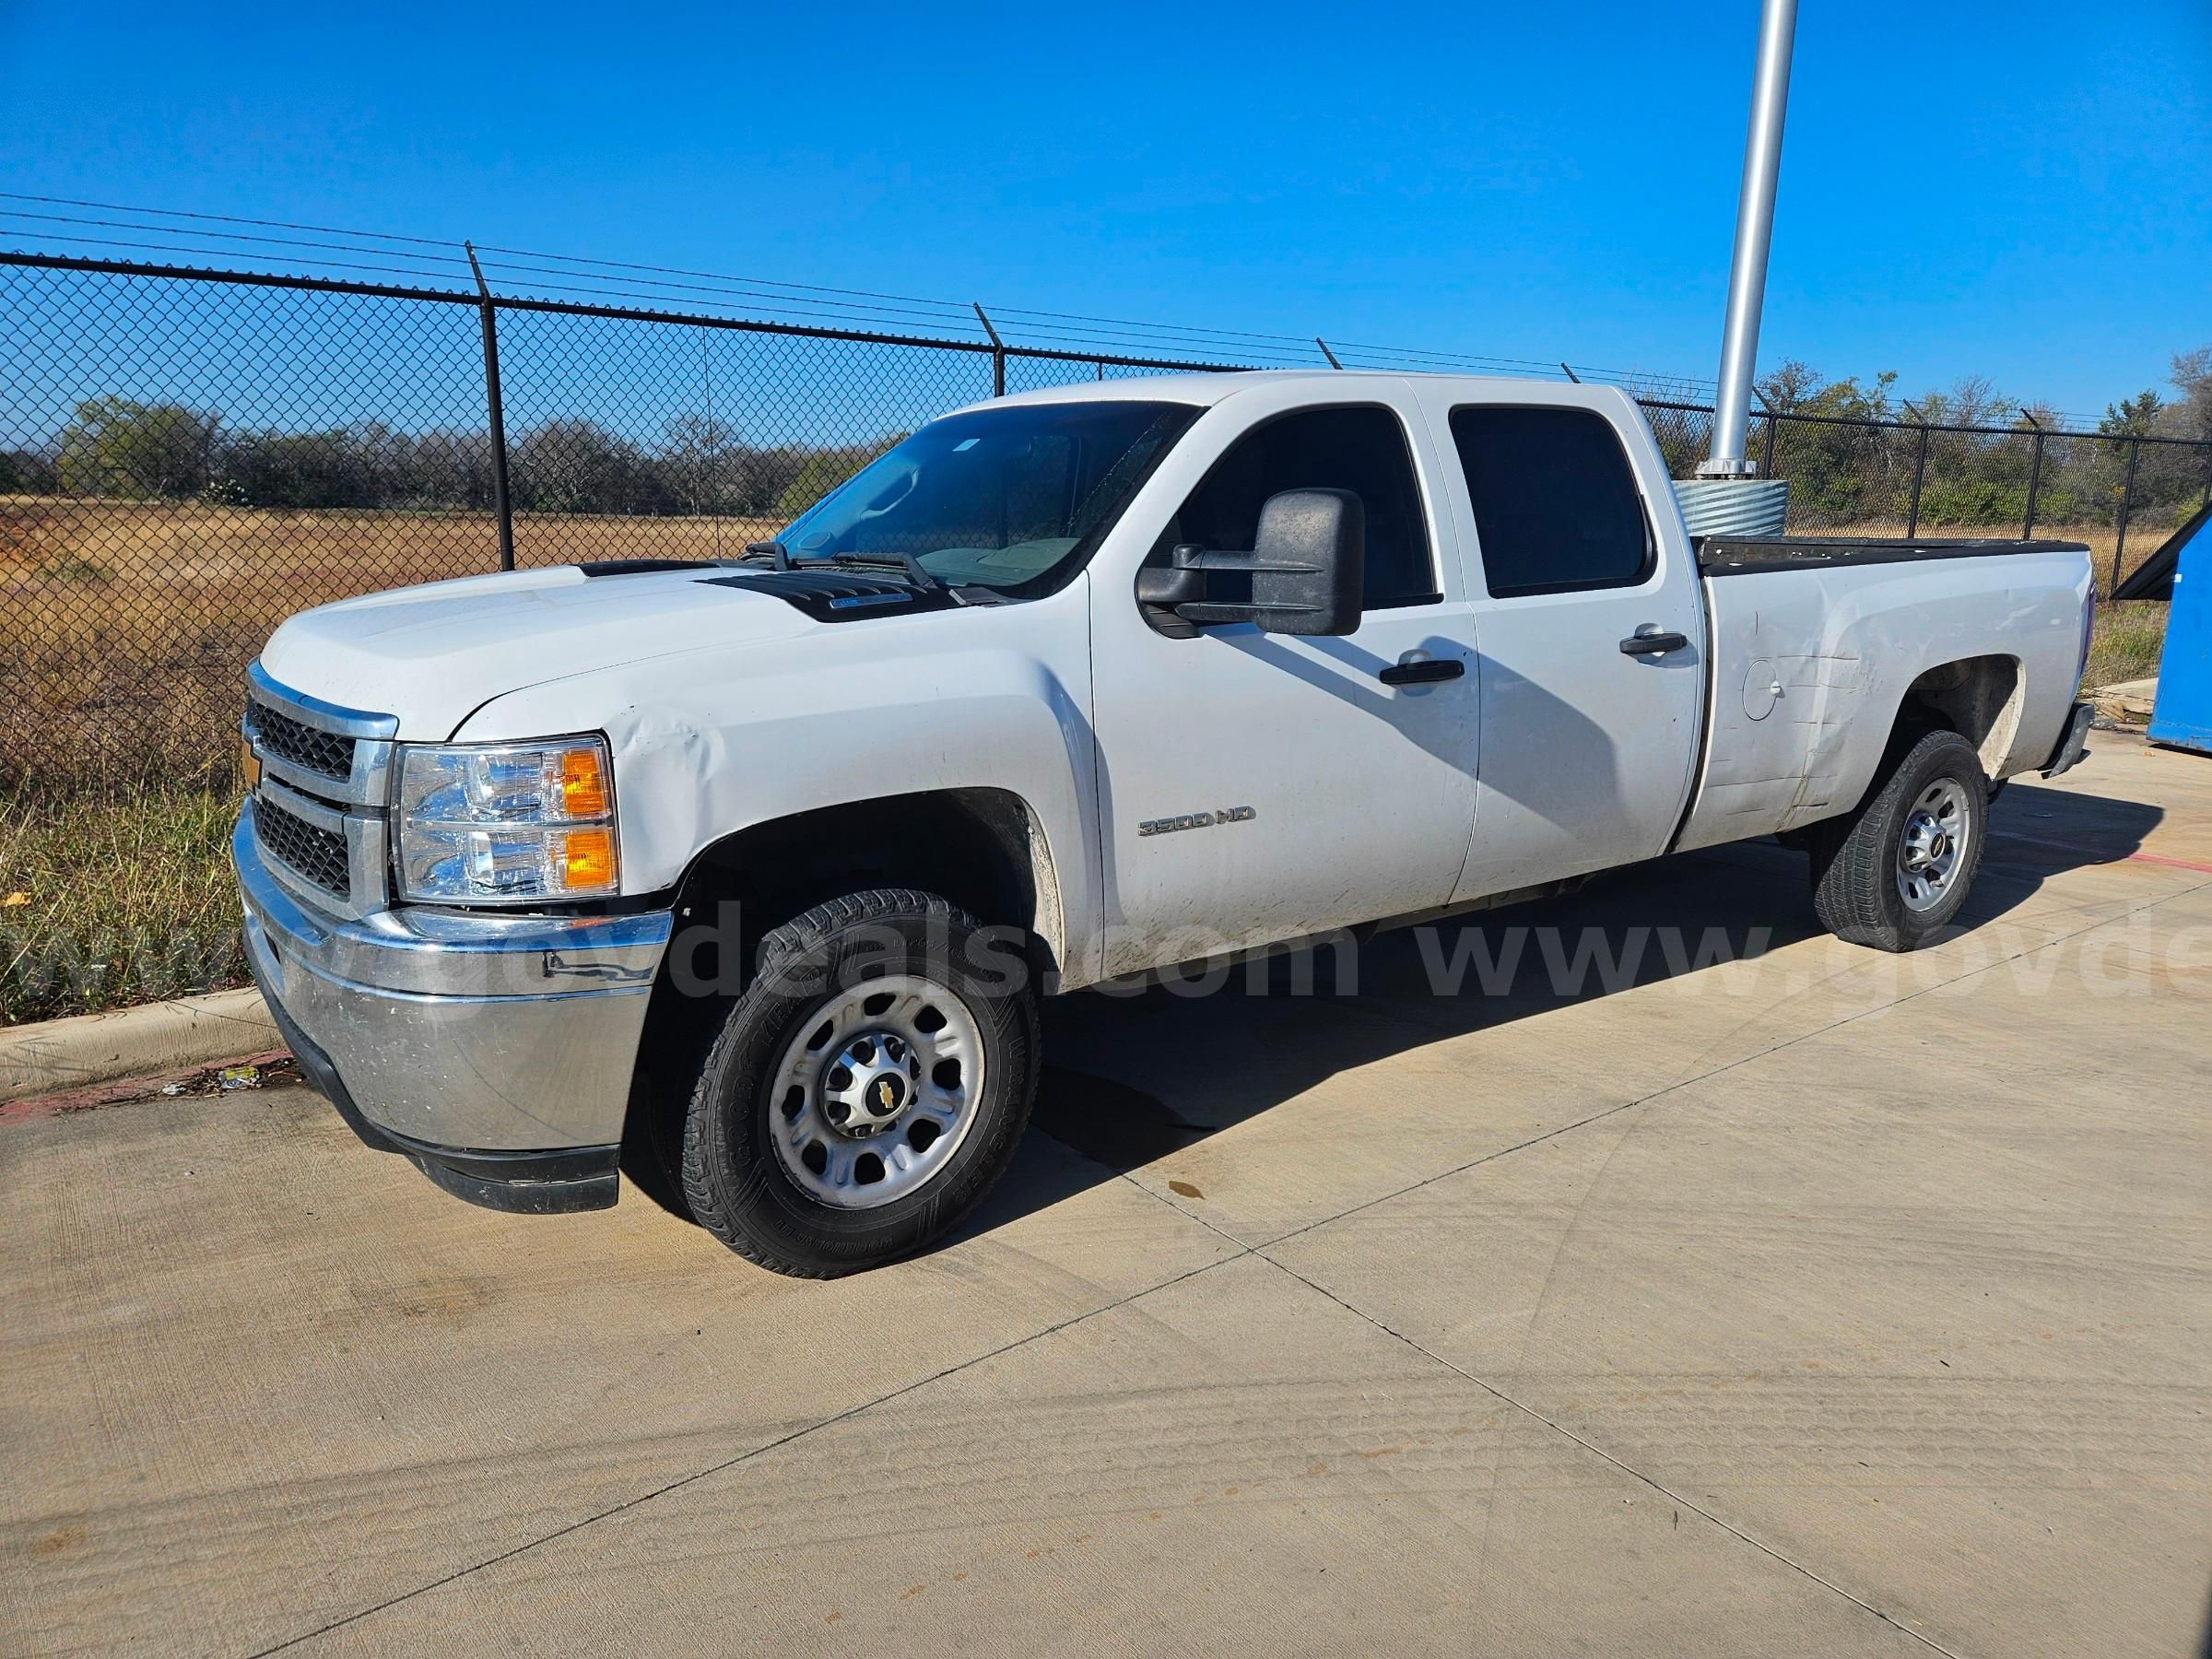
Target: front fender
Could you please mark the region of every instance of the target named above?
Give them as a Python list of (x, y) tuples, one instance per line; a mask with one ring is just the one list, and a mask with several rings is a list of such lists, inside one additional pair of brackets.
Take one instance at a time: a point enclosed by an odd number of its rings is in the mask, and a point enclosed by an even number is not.
[(1095, 765), (1089, 708), (1086, 582), (1036, 602), (816, 626), (799, 637), (668, 656), (532, 686), (486, 702), (455, 733), (456, 741), (515, 740), (565, 732), (604, 730), (612, 747), (625, 894), (671, 888), (701, 849), (739, 830), (814, 809), (899, 794), (963, 788), (1003, 789), (1027, 803), (1053, 863), (1065, 983), (1094, 978), (1098, 902)]

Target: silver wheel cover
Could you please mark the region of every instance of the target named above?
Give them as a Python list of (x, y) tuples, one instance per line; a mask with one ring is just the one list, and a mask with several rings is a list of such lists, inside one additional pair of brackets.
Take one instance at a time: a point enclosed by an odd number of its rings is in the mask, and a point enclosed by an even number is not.
[(766, 1109), (768, 1135), (782, 1170), (802, 1191), (826, 1206), (846, 1209), (877, 1208), (918, 1191), (947, 1166), (975, 1123), (985, 1081), (983, 1049), (978, 1022), (960, 998), (944, 986), (915, 975), (893, 975), (866, 981), (834, 993), (811, 1012), (776, 1066)]
[(1896, 882), (1906, 906), (1918, 913), (1936, 908), (1951, 890), (1975, 826), (1967, 788), (1956, 779), (1938, 778), (1925, 787), (1906, 814), (1896, 853)]

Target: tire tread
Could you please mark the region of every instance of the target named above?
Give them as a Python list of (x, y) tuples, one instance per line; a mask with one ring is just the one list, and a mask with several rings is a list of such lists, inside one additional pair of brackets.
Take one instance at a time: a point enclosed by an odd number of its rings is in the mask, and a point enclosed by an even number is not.
[[(1927, 730), (1891, 759), (1879, 784), (1853, 814), (1820, 826), (1810, 848), (1814, 907), (1822, 926), (1841, 939), (1891, 952), (1913, 950), (1936, 934), (1962, 903), (1976, 876), (1987, 833), (1987, 786), (1976, 751), (1965, 738), (1947, 729)], [(1894, 845), (1908, 797), (1947, 769), (1970, 783), (1983, 817), (1976, 822), (1963, 868), (1956, 873), (1957, 898), (1930, 923), (1905, 908), (1893, 876)]]
[[(686, 1110), (681, 1166), (681, 1189), (696, 1220), (726, 1246), (758, 1265), (788, 1277), (826, 1279), (851, 1274), (855, 1265), (793, 1256), (764, 1242), (756, 1230), (741, 1225), (730, 1194), (712, 1179), (711, 1164), (724, 1107), (721, 1082), (734, 1050), (747, 1040), (753, 1018), (769, 994), (775, 961), (830, 947), (837, 935), (853, 926), (917, 918), (974, 932), (982, 925), (972, 914), (938, 895), (905, 887), (865, 889), (823, 900), (763, 935), (747, 987), (734, 1002), (701, 1065)], [(1014, 1110), (994, 1125), (1001, 1143), (1018, 1140), (1026, 1124), (1035, 1084), (1036, 1031), (1032, 1005), (1023, 1033), (1025, 1079)], [(989, 1190), (987, 1181), (952, 1214), (938, 1218), (934, 1232), (953, 1227)], [(991, 1161), (1003, 1162), (1012, 1147), (1004, 1144), (988, 1154)]]

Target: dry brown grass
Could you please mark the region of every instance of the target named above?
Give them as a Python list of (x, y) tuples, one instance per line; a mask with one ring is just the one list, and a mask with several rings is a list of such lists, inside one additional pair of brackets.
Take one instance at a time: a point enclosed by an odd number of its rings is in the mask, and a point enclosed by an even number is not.
[[(299, 610), (361, 593), (496, 570), (496, 528), (490, 513), (252, 510), (203, 505), (0, 497), (0, 776), (42, 785), (132, 776), (223, 778), (230, 765), (242, 670), (278, 623)], [(729, 557), (772, 526), (735, 520), (524, 515), (516, 522), (517, 563), (535, 566), (595, 559)]]

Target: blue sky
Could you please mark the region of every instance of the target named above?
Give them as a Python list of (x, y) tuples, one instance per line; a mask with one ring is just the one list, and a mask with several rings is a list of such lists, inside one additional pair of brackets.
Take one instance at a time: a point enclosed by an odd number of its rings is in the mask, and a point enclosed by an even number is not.
[[(710, 7), (688, 15), (546, 4), (533, 8), (138, 7), (0, 0), (0, 189), (397, 231), (956, 299), (1711, 377), (1717, 343), (1753, 39), (1756, 0), (1673, 6), (1567, 0), (1543, 6)], [(2204, 0), (2134, 0), (2127, 6), (1804, 0), (1761, 361), (1798, 356), (1831, 374), (1896, 368), (1912, 391), (1972, 372), (2080, 414), (2162, 379), (2171, 351), (2212, 342), (2212, 6)]]

